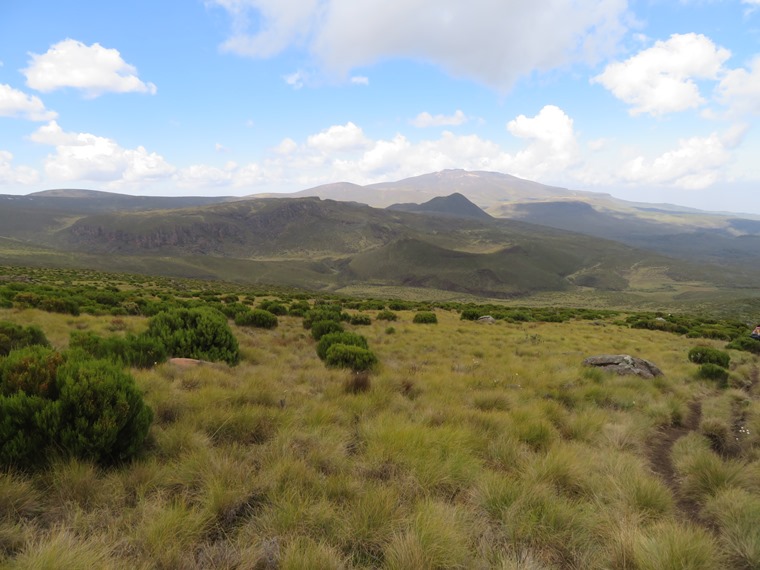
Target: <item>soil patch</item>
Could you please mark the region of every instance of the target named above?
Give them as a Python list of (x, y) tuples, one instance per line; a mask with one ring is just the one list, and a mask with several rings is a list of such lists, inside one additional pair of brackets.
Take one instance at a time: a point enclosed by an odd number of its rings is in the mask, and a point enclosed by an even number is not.
[(679, 481), (672, 460), (672, 448), (677, 440), (691, 432), (698, 430), (702, 414), (701, 402), (695, 400), (689, 404), (689, 413), (683, 425), (677, 426), (670, 426), (659, 432), (649, 447), (647, 454), (652, 469), (665, 483), (671, 490), (676, 501), (676, 508), (683, 518), (693, 523), (705, 526), (704, 522), (699, 515), (699, 506), (694, 500), (684, 496), (681, 491)]

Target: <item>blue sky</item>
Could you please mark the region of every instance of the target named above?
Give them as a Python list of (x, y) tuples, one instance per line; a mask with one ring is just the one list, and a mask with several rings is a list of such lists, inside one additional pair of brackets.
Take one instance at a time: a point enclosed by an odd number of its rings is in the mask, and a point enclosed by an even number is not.
[(298, 190), (341, 180), (362, 184), (400, 179), (447, 168), (498, 171), (548, 184), (608, 193), (627, 199), (760, 214), (760, 0), (294, 0), (133, 0), (119, 3), (85, 0), (0, 0), (0, 193), (21, 194), (52, 188), (87, 188), (143, 195), (237, 195)]

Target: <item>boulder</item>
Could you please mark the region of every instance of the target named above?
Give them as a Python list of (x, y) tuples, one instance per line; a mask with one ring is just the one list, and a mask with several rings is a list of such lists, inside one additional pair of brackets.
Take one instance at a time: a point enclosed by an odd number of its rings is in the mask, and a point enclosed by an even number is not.
[(643, 378), (650, 379), (663, 374), (662, 372), (656, 365), (649, 361), (628, 355), (599, 355), (586, 358), (583, 362), (584, 365), (602, 368), (603, 370), (614, 372), (620, 375), (637, 375)]
[(485, 315), (478, 318), (477, 321), (481, 323), (487, 323), (491, 324), (495, 323), (496, 319), (493, 317), (489, 315)]

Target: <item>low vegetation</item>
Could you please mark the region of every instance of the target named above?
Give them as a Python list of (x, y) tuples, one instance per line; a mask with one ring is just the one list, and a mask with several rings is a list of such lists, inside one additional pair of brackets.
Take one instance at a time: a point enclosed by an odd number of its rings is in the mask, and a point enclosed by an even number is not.
[[(296, 291), (249, 289), (234, 285), (57, 271), (15, 271), (0, 286), (0, 328), (9, 348), (0, 358), (2, 462), (0, 473), (0, 566), (12, 568), (432, 568), (746, 569), (760, 565), (760, 537), (756, 523), (760, 506), (760, 363), (755, 353), (726, 346), (750, 331), (718, 318), (550, 307), (539, 308), (312, 296)], [(601, 353), (628, 354), (654, 361), (665, 375), (649, 380), (583, 367), (584, 357)], [(20, 292), (78, 291), (80, 314), (52, 312), (14, 298)], [(274, 329), (238, 324), (238, 316), (278, 304), (287, 308)], [(208, 362), (191, 364), (131, 357), (137, 339), (165, 350), (165, 356), (187, 356)], [(690, 323), (685, 332), (666, 326), (633, 326), (643, 321)], [(414, 318), (427, 312), (436, 317), (437, 326), (417, 326)], [(707, 365), (721, 371), (726, 381), (701, 375)], [(357, 311), (370, 317), (370, 324), (350, 323)], [(492, 325), (473, 321), (485, 313), (496, 319)], [(710, 331), (733, 330), (731, 339)]]

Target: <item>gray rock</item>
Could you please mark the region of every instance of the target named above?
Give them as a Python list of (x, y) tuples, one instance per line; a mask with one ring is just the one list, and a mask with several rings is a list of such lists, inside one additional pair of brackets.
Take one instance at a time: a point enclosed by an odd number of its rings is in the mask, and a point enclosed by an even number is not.
[(649, 361), (628, 355), (599, 355), (586, 358), (583, 362), (584, 365), (602, 368), (603, 370), (614, 372), (620, 375), (637, 375), (643, 378), (650, 379), (663, 374), (662, 372), (656, 365)]
[(477, 321), (483, 323), (487, 323), (491, 324), (495, 323), (496, 319), (493, 317), (489, 315), (485, 315), (478, 318)]

